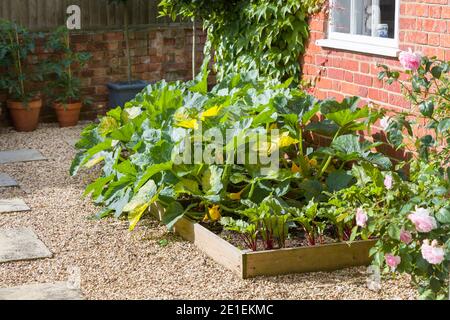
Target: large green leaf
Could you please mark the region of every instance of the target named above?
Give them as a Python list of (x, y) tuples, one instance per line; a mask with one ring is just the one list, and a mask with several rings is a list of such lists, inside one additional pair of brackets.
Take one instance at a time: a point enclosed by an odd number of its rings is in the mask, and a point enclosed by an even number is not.
[(134, 125), (132, 122), (128, 122), (125, 126), (120, 127), (120, 128), (115, 130), (110, 133), (110, 137), (115, 140), (118, 140), (126, 143), (130, 141), (135, 131)]
[(150, 165), (142, 175), (139, 180), (135, 187), (135, 191), (139, 190), (144, 184), (156, 174), (163, 171), (169, 170), (172, 168), (173, 164), (172, 162), (167, 162), (158, 164), (152, 165)]
[(337, 170), (329, 174), (326, 180), (327, 187), (330, 192), (338, 191), (347, 187), (348, 187), (353, 179), (352, 175), (343, 170)]
[(300, 187), (304, 190), (306, 201), (309, 201), (308, 202), (313, 199), (318, 199), (324, 189), (323, 188), (322, 184), (317, 180), (304, 180), (300, 185)]
[(444, 224), (450, 224), (450, 207), (443, 207), (438, 211), (436, 215), (436, 219), (440, 222)]
[(168, 205), (163, 216), (162, 222), (166, 225), (169, 230), (172, 230), (176, 223), (184, 216), (185, 212), (184, 208), (183, 207), (179, 202), (175, 201)]
[(328, 99), (321, 102), (320, 107), (320, 112), (325, 116), (329, 114), (334, 113), (345, 110), (349, 110), (353, 112), (357, 111), (359, 101), (359, 97), (348, 97), (344, 99), (343, 98), (342, 102), (339, 102), (333, 99)]
[(99, 143), (86, 151), (80, 151), (76, 156), (72, 163), (70, 168), (70, 172), (71, 176), (74, 176), (82, 166), (86, 164), (90, 159), (98, 153), (107, 149), (111, 148), (112, 144), (112, 140), (111, 139), (107, 139), (104, 141)]
[(305, 125), (315, 116), (320, 109), (320, 104), (316, 103), (312, 105), (312, 108), (302, 113), (301, 116), (302, 124)]
[(203, 68), (203, 69), (202, 73), (199, 73), (196, 78), (195, 80), (197, 83), (191, 87), (190, 88), (189, 90), (193, 92), (195, 92), (203, 94), (207, 94), (208, 88), (208, 79), (209, 71), (207, 68)]
[(215, 195), (221, 192), (223, 188), (222, 178), (223, 170), (224, 169), (217, 167), (219, 166), (210, 166), (205, 172), (203, 175), (202, 180), (202, 188), (206, 195)]
[(329, 120), (323, 120), (325, 121), (317, 122), (311, 122), (306, 126), (306, 130), (312, 131), (323, 135), (331, 137), (335, 135), (338, 131), (339, 130), (339, 126), (333, 122)]
[(340, 110), (336, 112), (324, 114), (327, 119), (332, 121), (338, 125), (346, 130), (354, 131), (363, 130), (367, 126), (363, 123), (357, 121), (357, 120), (366, 119), (369, 115), (369, 111), (368, 107), (364, 107), (364, 108), (353, 111), (352, 109), (346, 109)]
[(96, 199), (100, 196), (104, 189), (104, 186), (108, 183), (114, 179), (114, 175), (111, 175), (107, 177), (103, 177), (99, 178), (92, 183), (87, 186), (84, 193), (84, 197), (92, 193), (92, 198)]
[(392, 165), (390, 159), (378, 153), (372, 153), (371, 150), (373, 148), (380, 145), (380, 143), (370, 143), (367, 141), (360, 141), (360, 136), (348, 134), (340, 136), (333, 140), (329, 148), (323, 148), (318, 151), (332, 156), (337, 157), (345, 162), (349, 161), (358, 160), (364, 160), (376, 165), (384, 169), (390, 169)]

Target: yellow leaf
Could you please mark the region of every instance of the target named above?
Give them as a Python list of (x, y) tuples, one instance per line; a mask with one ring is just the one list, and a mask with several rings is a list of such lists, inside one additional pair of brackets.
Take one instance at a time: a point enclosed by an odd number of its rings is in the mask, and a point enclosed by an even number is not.
[(293, 162), (292, 165), (291, 169), (292, 173), (296, 173), (300, 172), (300, 168), (297, 166), (295, 162)]
[(201, 121), (203, 121), (208, 117), (213, 117), (217, 116), (222, 107), (216, 106), (213, 107), (207, 110), (201, 114)]
[(93, 159), (92, 159), (85, 164), (84, 166), (87, 168), (91, 168), (95, 166), (97, 164), (103, 161), (106, 158), (103, 156), (99, 157), (97, 157)]
[(279, 129), (278, 128), (277, 123), (274, 123), (270, 125), (269, 130)]
[(177, 126), (186, 128), (191, 129), (198, 129), (199, 125), (198, 126), (197, 120), (193, 119), (189, 120), (187, 120), (181, 121), (177, 123)]
[(128, 214), (129, 224), (130, 222), (129, 229), (130, 231), (134, 230), (134, 229), (144, 213), (146, 211), (150, 204), (150, 202), (149, 202), (137, 207), (132, 211)]

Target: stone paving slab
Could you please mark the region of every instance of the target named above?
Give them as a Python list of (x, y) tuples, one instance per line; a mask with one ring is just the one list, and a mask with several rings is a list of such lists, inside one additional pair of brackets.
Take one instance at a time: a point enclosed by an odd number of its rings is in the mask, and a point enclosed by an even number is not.
[(10, 229), (0, 229), (0, 263), (24, 260), (31, 260), (52, 257), (52, 253), (30, 228), (25, 228)]
[(69, 288), (67, 282), (55, 282), (57, 283), (35, 284), (30, 284), (16, 287), (6, 288), (0, 288), (0, 300), (83, 300), (83, 298), (80, 289), (75, 289)]
[(46, 159), (38, 150), (32, 149), (19, 149), (21, 150), (1, 151), (0, 154), (0, 164), (10, 163), (17, 162), (24, 162), (33, 161), (46, 160)]
[(22, 199), (16, 198), (14, 199), (0, 199), (0, 214), (2, 213), (17, 212), (25, 211), (29, 211), (31, 210), (28, 206)]
[(18, 185), (18, 183), (10, 176), (4, 173), (0, 173), (0, 187), (17, 187)]

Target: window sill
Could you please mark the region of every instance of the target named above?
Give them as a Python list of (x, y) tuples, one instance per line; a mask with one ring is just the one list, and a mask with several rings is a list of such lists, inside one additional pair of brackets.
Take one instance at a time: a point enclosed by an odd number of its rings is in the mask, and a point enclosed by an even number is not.
[(321, 39), (316, 41), (316, 45), (323, 47), (329, 48), (346, 50), (351, 51), (372, 54), (381, 56), (392, 57), (397, 57), (400, 51), (398, 48), (381, 46), (377, 45), (373, 45), (362, 43), (348, 41), (329, 39)]

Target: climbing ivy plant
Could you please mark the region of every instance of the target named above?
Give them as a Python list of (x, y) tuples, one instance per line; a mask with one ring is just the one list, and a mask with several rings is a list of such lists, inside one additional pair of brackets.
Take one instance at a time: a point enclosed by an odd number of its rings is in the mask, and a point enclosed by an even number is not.
[(203, 27), (207, 31), (208, 39), (206, 47), (207, 55), (210, 49), (214, 51), (214, 67), (219, 80), (223, 79), (227, 74), (238, 71), (246, 71), (257, 70), (261, 76), (285, 80), (291, 77), (295, 79), (300, 79), (300, 65), (299, 58), (305, 49), (305, 43), (309, 36), (308, 19), (309, 15), (319, 11), (324, 0), (217, 0), (213, 1), (203, 0), (162, 0), (159, 4), (162, 16), (170, 16), (174, 19), (178, 16), (203, 21)]

